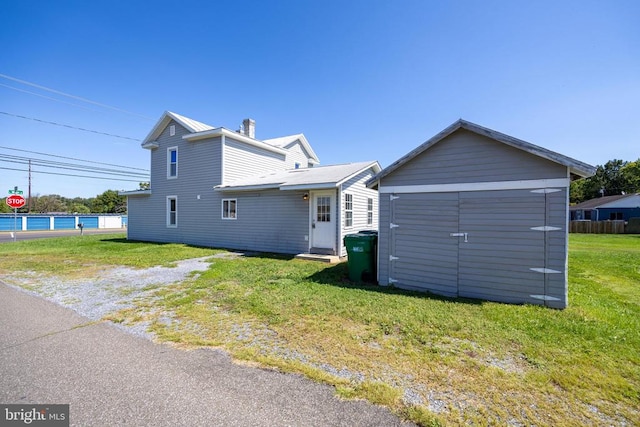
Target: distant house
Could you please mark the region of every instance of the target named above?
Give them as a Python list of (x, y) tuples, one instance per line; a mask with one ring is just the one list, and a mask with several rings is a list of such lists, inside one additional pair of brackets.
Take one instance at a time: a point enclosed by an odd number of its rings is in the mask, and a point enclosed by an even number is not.
[(383, 170), (367, 183), (380, 192), (380, 226), (378, 248), (378, 283), (404, 288), (427, 291), (445, 296), (474, 298), (512, 303), (530, 303), (564, 309), (568, 303), (567, 275), (568, 191), (571, 178), (591, 176), (596, 169), (589, 165), (529, 143), (464, 120), (459, 120)]
[(628, 194), (624, 195), (615, 195), (596, 198), (574, 205), (570, 207), (570, 216), (571, 220), (589, 220), (596, 221), (619, 220), (629, 221), (629, 218), (640, 217), (640, 194)]
[(128, 239), (159, 242), (178, 242), (205, 246), (292, 254), (311, 253), (347, 255), (342, 243), (343, 235), (365, 229), (378, 229), (378, 200), (377, 191), (366, 188), (365, 182), (382, 169), (376, 161), (318, 167), (319, 159), (303, 134), (259, 141), (255, 136), (255, 121), (246, 119), (242, 131), (234, 131), (221, 127), (215, 127), (166, 111), (141, 144), (151, 152), (151, 185), (149, 190), (127, 191), (120, 194), (128, 196)]

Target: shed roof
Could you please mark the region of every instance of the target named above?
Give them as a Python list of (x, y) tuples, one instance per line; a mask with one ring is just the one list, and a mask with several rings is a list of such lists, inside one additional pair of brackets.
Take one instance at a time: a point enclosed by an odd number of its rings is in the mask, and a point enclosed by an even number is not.
[(282, 170), (265, 173), (237, 180), (230, 183), (216, 186), (214, 188), (220, 191), (239, 191), (268, 189), (295, 190), (333, 188), (337, 187), (351, 178), (369, 168), (373, 168), (373, 173), (377, 173), (382, 169), (376, 160), (375, 161), (363, 162), (323, 166), (308, 168)]
[(369, 181), (366, 185), (373, 186), (382, 178), (388, 175), (408, 162), (458, 130), (464, 129), (492, 139), (496, 141), (521, 150), (567, 167), (572, 175), (579, 177), (587, 177), (595, 174), (595, 167), (574, 159), (533, 144), (496, 131), (462, 119), (460, 119), (387, 167)]

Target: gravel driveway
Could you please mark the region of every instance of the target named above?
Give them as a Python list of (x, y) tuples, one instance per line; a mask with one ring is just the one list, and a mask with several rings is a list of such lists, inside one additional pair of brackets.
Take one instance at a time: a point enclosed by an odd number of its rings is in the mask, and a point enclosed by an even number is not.
[[(92, 320), (97, 321), (120, 310), (134, 307), (136, 300), (149, 297), (160, 287), (183, 281), (199, 272), (206, 271), (215, 258), (240, 256), (234, 253), (223, 253), (216, 256), (190, 259), (175, 262), (175, 266), (169, 267), (157, 266), (145, 269), (135, 269), (127, 267), (118, 267), (102, 270), (97, 277), (78, 279), (63, 279), (55, 276), (47, 276), (34, 272), (21, 272), (2, 276), (3, 282), (32, 294), (43, 297)], [(149, 338), (153, 337), (147, 330), (147, 324), (141, 322), (130, 326), (116, 325), (132, 333)]]

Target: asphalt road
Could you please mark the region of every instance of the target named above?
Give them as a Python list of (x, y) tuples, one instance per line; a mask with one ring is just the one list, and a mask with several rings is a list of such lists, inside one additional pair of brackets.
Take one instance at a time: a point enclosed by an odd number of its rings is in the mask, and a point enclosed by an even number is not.
[[(46, 231), (19, 231), (15, 233), (16, 241), (58, 237), (80, 235), (80, 230), (53, 230), (49, 231), (45, 230)], [(90, 234), (103, 234), (126, 233), (126, 229), (86, 229), (82, 232), (87, 235)], [(0, 243), (13, 242), (12, 231), (0, 231)]]
[(332, 387), (315, 383), (298, 376), (234, 364), (225, 353), (209, 349), (186, 351), (155, 343), (124, 332), (107, 323), (92, 323), (72, 311), (40, 298), (15, 289), (0, 282), (0, 403), (47, 404), (70, 404), (70, 425), (87, 426), (364, 426), (391, 426), (406, 425), (384, 408), (361, 401), (344, 401), (335, 397)]

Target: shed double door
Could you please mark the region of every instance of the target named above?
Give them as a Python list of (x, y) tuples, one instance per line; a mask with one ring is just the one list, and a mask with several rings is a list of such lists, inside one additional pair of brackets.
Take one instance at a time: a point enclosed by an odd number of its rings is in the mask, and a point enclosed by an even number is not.
[(400, 287), (423, 290), (447, 296), (458, 296), (510, 302), (541, 302), (530, 295), (545, 295), (545, 275), (534, 269), (543, 269), (547, 264), (546, 256), (548, 212), (545, 192), (533, 192), (529, 190), (502, 190), (444, 193), (412, 193), (393, 196), (390, 205), (391, 213), (389, 276), (391, 282)]

